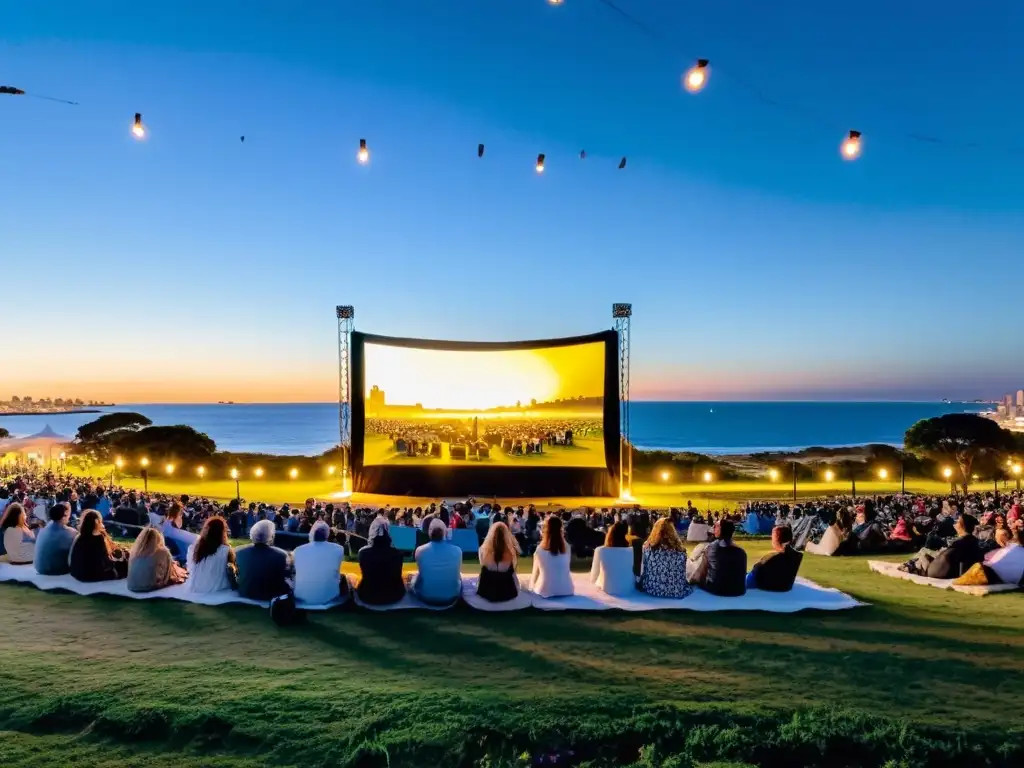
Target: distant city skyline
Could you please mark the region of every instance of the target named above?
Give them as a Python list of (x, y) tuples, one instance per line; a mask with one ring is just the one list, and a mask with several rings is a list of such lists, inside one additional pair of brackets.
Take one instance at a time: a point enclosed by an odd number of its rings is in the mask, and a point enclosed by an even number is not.
[[(1024, 349), (1013, 285), (1024, 249), (1024, 158), (1014, 145), (1024, 106), (1018, 98), (1024, 3), (928, 3), (927, 14), (875, 0), (847, 6), (792, 0), (783, 13), (773, 4), (684, 4), (636, 0), (629, 9), (679, 43), (680, 54), (656, 46), (597, 2), (551, 4), (538, 0), (285, 4), (224, 2), (193, 5), (55, 1), (3, 9), (3, 84), (79, 102), (78, 106), (0, 94), (0, 143), (5, 149), (0, 205), (6, 220), (0, 254), (8, 300), (2, 343), (3, 385), (11, 391), (131, 402), (331, 402), (337, 391), (335, 304), (354, 304), (358, 329), (397, 336), (493, 341), (573, 336), (610, 327), (612, 302), (633, 302), (632, 391), (637, 400), (991, 400), (1019, 388)], [(679, 87), (688, 52), (712, 59), (709, 85), (695, 96)], [(844, 163), (838, 145), (851, 128), (863, 131), (863, 156)], [(148, 135), (138, 142), (130, 132), (134, 113), (141, 112)], [(362, 137), (372, 152), (365, 167), (355, 160)], [(543, 175), (533, 169), (540, 152), (547, 158)]]

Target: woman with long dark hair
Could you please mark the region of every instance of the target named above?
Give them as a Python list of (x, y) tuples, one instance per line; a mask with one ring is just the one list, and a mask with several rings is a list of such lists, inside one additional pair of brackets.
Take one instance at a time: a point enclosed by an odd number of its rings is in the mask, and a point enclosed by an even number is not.
[(562, 520), (556, 515), (551, 515), (543, 523), (540, 543), (534, 555), (531, 583), (531, 591), (543, 598), (570, 596), (574, 594), (574, 586), (570, 572), (571, 554), (564, 536)]
[(88, 510), (83, 514), (79, 527), (79, 533), (72, 545), (69, 557), (70, 575), (79, 581), (88, 582), (123, 579), (127, 576), (128, 564), (128, 552), (113, 541), (105, 529), (100, 514), (94, 510)]
[(626, 523), (621, 521), (613, 524), (607, 529), (604, 545), (596, 548), (594, 552), (591, 580), (598, 588), (610, 595), (617, 596), (626, 596), (636, 591), (636, 579), (633, 568), (633, 550), (627, 539), (628, 527)]
[(188, 549), (187, 562), (189, 574), (185, 590), (192, 593), (207, 593), (235, 589), (237, 582), (237, 571), (235, 565), (235, 554), (229, 543), (227, 523), (223, 517), (215, 516), (207, 519), (196, 542)]
[(21, 503), (15, 502), (7, 506), (0, 521), (0, 531), (2, 535), (4, 548), (11, 564), (29, 564), (33, 563), (36, 540), (34, 532), (29, 529), (24, 508)]

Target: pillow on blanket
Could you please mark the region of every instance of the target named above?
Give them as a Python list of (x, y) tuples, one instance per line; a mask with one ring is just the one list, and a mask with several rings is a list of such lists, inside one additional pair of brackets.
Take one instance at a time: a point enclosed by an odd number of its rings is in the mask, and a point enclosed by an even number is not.
[(963, 574), (959, 577), (953, 580), (953, 585), (960, 586), (982, 586), (1002, 583), (996, 574), (989, 568), (981, 563), (977, 563), (972, 566)]

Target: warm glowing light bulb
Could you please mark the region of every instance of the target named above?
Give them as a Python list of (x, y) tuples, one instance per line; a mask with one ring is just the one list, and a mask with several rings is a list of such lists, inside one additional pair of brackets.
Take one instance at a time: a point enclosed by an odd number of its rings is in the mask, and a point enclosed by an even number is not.
[(706, 470), (703, 474), (703, 478), (704, 482), (711, 482), (713, 478), (713, 476), (711, 472)]
[(951, 468), (947, 467), (943, 470), (943, 475), (947, 480), (952, 477), (953, 471)]
[(769, 476), (772, 481), (777, 481), (779, 477), (779, 473), (778, 470), (773, 468), (769, 470)]
[(670, 478), (671, 476), (669, 471), (665, 470), (661, 472), (661, 478), (662, 480), (667, 482)]
[(835, 473), (831, 470), (827, 470), (825, 473), (825, 478), (826, 482), (832, 482), (835, 477)]
[(66, 453), (63, 451), (61, 451), (59, 455), (60, 460), (65, 460), (66, 456)]
[(548, 0), (549, 4), (554, 5), (561, 5), (563, 2), (563, 0)]
[(545, 156), (542, 152), (542, 154), (537, 155), (536, 168), (537, 173), (543, 173), (545, 168)]
[(115, 464), (118, 469), (121, 469), (124, 465), (124, 461), (122, 457), (118, 456), (115, 460)]
[(142, 467), (148, 467), (150, 462), (149, 463), (149, 459), (145, 457), (141, 459), (140, 463)]
[(888, 470), (884, 468), (883, 468), (878, 471), (878, 477), (882, 480), (883, 480), (887, 479), (888, 475)]
[(239, 476), (239, 473), (237, 469), (233, 468), (230, 471), (230, 475), (232, 479), (236, 479), (237, 480)]
[(201, 465), (196, 468), (197, 473), (200, 477), (200, 478), (204, 477), (206, 471), (205, 466)]
[(291, 479), (296, 479), (298, 476), (298, 470), (295, 468), (293, 468), (289, 470), (289, 475)]
[(329, 467), (328, 465), (327, 471), (329, 475), (334, 475), (336, 471), (336, 467), (334, 465), (330, 465)]
[(263, 477), (264, 473), (264, 469), (259, 467), (254, 470), (255, 477), (259, 478)]
[(145, 138), (146, 132), (142, 122), (142, 118), (140, 113), (135, 113), (132, 129), (132, 133), (136, 138), (140, 139)]
[(841, 152), (844, 159), (851, 160), (856, 159), (861, 154), (861, 132), (851, 130), (841, 146)]
[(689, 92), (694, 93), (699, 92), (706, 85), (710, 72), (709, 61), (705, 59), (699, 59), (694, 67), (691, 68), (685, 75), (683, 80), (684, 86)]
[(357, 156), (358, 162), (362, 164), (366, 164), (369, 159), (369, 152), (366, 141), (365, 139), (360, 139), (360, 147)]
[(1011, 467), (1011, 471), (1016, 475), (1020, 475), (1022, 471), (1022, 468), (1020, 464), (1015, 464)]
[(165, 465), (165, 470), (167, 475), (173, 474), (175, 469), (175, 465), (171, 463), (169, 463)]

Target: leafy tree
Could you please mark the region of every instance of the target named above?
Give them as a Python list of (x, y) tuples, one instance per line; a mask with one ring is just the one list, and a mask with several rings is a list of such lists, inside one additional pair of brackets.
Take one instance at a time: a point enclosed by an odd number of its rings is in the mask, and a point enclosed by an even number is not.
[(993, 420), (973, 414), (947, 414), (942, 416), (921, 420), (906, 431), (904, 440), (906, 449), (912, 452), (938, 461), (955, 462), (960, 471), (962, 488), (966, 491), (972, 475), (972, 469), (977, 458), (991, 454), (997, 455), (1014, 450), (1015, 438), (1011, 432), (1002, 428)]
[(147, 427), (153, 423), (150, 419), (140, 414), (132, 412), (118, 412), (105, 414), (79, 428), (75, 440), (83, 444), (109, 442), (112, 433), (137, 430), (141, 427)]
[(0, 427), (0, 440), (8, 438), (10, 436), (10, 432), (7, 429)]
[(11, 401), (13, 403), (20, 403), (22, 399), (18, 396), (12, 396)]
[(188, 461), (205, 461), (210, 459), (216, 451), (216, 444), (208, 435), (199, 432), (190, 426), (179, 425), (175, 426), (149, 426), (137, 431), (121, 430), (113, 440), (113, 446), (123, 453), (148, 456), (153, 461), (173, 460)]

